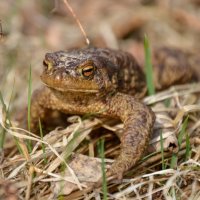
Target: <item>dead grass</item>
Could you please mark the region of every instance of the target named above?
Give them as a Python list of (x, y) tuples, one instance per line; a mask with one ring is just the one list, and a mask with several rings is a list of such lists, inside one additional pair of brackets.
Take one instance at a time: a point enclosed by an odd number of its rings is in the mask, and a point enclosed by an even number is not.
[[(91, 190), (91, 182), (96, 182), (101, 175), (101, 160), (98, 156), (97, 145), (99, 139), (105, 139), (105, 156), (106, 168), (108, 168), (119, 152), (119, 144), (117, 136), (121, 133), (122, 124), (112, 120), (98, 119), (83, 119), (79, 117), (71, 118), (71, 125), (62, 130), (56, 129), (41, 138), (24, 130), (17, 129), (14, 121), (6, 120), (6, 112), (2, 110), (1, 103), (0, 123), (6, 130), (6, 136), (0, 154), (0, 199), (6, 195), (15, 199), (103, 199), (101, 187)], [(146, 153), (139, 163), (126, 173), (121, 184), (108, 178), (108, 199), (184, 199), (198, 200), (200, 196), (200, 111), (200, 102), (199, 98), (200, 84), (189, 84), (174, 87), (144, 99), (145, 103), (152, 107), (157, 117), (153, 135)], [(141, 64), (143, 61), (140, 43), (144, 33), (148, 34), (152, 46), (171, 45), (193, 51), (199, 52), (199, 7), (191, 1), (160, 1), (149, 6), (143, 4), (139, 1), (119, 1), (117, 5), (115, 0), (87, 1), (82, 6), (82, 0), (70, 1), (78, 15), (93, 43), (97, 46), (119, 47), (133, 53)], [(14, 113), (27, 102), (26, 93), (28, 85), (27, 77), (29, 66), (32, 66), (33, 90), (40, 85), (39, 77), (42, 60), (46, 52), (83, 46), (82, 34), (78, 31), (77, 26), (69, 16), (65, 18), (57, 17), (50, 14), (53, 3), (47, 5), (44, 1), (0, 1), (1, 20), (0, 35), (0, 89), (7, 107), (12, 91), (14, 96), (9, 109)], [(187, 115), (189, 120), (180, 145), (180, 133)], [(30, 153), (26, 144), (26, 140), (33, 141), (32, 151)], [(162, 143), (160, 136), (162, 132)], [(189, 146), (187, 139), (189, 135)]]
[[(13, 126), (6, 128), (4, 122), (5, 116), (1, 112), (0, 119), (1, 124), (6, 130), (7, 137), (4, 146), (4, 155), (1, 165), (1, 176), (11, 181), (18, 190), (19, 199), (32, 199), (36, 198), (49, 199), (57, 198), (63, 196), (63, 199), (94, 199), (102, 198), (101, 188), (92, 190), (90, 189), (91, 183), (97, 181), (101, 176), (101, 159), (96, 157), (98, 136), (105, 139), (106, 143), (105, 147), (106, 167), (108, 168), (113, 161), (111, 158), (119, 153), (119, 145), (114, 140), (114, 132), (119, 132), (123, 124), (117, 124), (107, 120), (93, 119), (87, 119), (83, 120), (79, 117), (71, 118), (72, 124), (62, 130), (57, 129), (44, 136), (43, 139)], [(200, 88), (200, 84), (194, 84), (175, 87), (147, 98), (143, 101), (148, 104), (153, 104), (152, 107), (157, 116), (154, 132), (149, 147), (147, 155), (134, 167), (126, 173), (121, 184), (108, 179), (108, 199), (174, 199), (198, 199), (200, 188), (200, 151), (199, 147), (200, 141), (200, 125), (199, 121), (200, 111), (199, 96)], [(180, 147), (178, 145), (178, 138), (185, 116), (189, 116), (186, 131), (190, 138), (190, 157), (186, 160), (186, 141), (184, 137)], [(162, 169), (162, 158), (160, 144), (160, 130), (163, 134), (164, 156), (165, 169)], [(27, 139), (33, 141), (34, 145), (31, 153), (28, 153), (28, 149), (25, 142)], [(177, 162), (173, 169), (169, 166), (174, 152), (177, 156)], [(19, 153), (14, 137), (18, 139), (23, 154)], [(165, 99), (170, 99), (170, 105), (165, 106)], [(42, 143), (45, 147), (45, 151), (42, 150)]]

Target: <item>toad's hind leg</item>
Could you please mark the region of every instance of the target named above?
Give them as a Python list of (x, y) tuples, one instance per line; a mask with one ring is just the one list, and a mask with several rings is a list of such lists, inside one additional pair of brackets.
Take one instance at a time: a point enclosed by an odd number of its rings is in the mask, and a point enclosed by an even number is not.
[(163, 47), (156, 50), (153, 55), (153, 62), (154, 78), (154, 82), (156, 89), (160, 90), (168, 87), (175, 84), (181, 84), (197, 79), (197, 75), (193, 69), (193, 67), (190, 61), (189, 57), (186, 53), (179, 49)]

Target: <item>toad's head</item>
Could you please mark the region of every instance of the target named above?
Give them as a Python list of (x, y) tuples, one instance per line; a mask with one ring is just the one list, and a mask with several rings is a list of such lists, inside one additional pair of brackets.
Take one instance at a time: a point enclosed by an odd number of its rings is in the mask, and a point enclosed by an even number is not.
[(80, 49), (69, 51), (60, 51), (52, 53), (47, 53), (43, 62), (44, 67), (42, 72), (41, 79), (45, 85), (56, 90), (66, 92), (68, 91), (73, 92), (96, 93), (105, 92), (109, 92), (114, 91), (117, 87), (118, 83), (117, 76), (117, 69), (115, 65), (108, 59), (96, 53), (96, 48), (89, 48), (85, 49)]

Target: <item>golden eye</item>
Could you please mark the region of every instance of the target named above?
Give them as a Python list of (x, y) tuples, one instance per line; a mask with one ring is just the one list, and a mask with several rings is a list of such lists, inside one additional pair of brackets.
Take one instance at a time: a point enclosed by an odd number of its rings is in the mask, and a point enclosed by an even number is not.
[(52, 63), (49, 62), (45, 60), (44, 59), (43, 64), (47, 70), (48, 70), (52, 69), (53, 65), (52, 67)]
[(94, 66), (90, 65), (88, 66), (84, 66), (86, 67), (82, 68), (82, 72), (81, 72), (83, 76), (87, 78), (93, 75), (94, 73)]

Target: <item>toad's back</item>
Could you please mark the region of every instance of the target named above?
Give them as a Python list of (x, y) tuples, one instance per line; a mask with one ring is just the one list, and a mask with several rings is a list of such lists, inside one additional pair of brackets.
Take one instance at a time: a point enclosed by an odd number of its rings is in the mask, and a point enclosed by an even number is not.
[[(62, 51), (46, 54), (47, 61), (51, 57), (52, 57), (51, 61), (56, 62), (57, 67), (61, 62), (61, 66), (69, 71), (69, 70), (73, 71), (77, 67), (91, 60), (96, 63), (96, 68), (102, 70), (99, 74), (98, 69), (96, 75), (99, 79), (98, 81), (100, 86), (101, 92), (110, 92), (114, 90), (123, 93), (129, 94), (136, 97), (143, 97), (146, 93), (146, 84), (145, 77), (144, 73), (142, 69), (138, 64), (135, 59), (131, 54), (119, 50), (115, 50), (104, 48), (86, 48), (84, 49), (77, 49), (69, 51)], [(168, 87), (174, 84), (179, 84), (187, 82), (192, 79), (199, 79), (199, 73), (194, 72), (198, 70), (195, 64), (191, 64), (194, 59), (190, 59), (190, 56), (178, 49), (172, 49), (163, 47), (156, 50), (153, 57), (154, 77), (154, 84), (157, 89), (163, 89)], [(106, 87), (110, 89), (106, 91), (105, 85), (106, 85), (104, 78), (107, 77), (109, 83)]]

